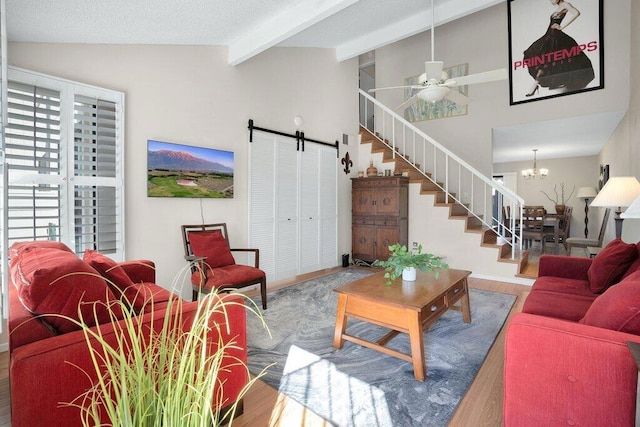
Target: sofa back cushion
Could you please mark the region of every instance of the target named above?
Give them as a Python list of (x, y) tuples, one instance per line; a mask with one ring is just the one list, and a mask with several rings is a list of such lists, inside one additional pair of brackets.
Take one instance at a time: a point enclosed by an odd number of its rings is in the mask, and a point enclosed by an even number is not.
[(235, 264), (235, 260), (230, 250), (227, 240), (219, 230), (212, 231), (195, 231), (189, 232), (189, 240), (192, 252), (195, 256), (204, 257), (207, 265), (212, 268), (221, 267)]
[(609, 288), (601, 295), (597, 297), (580, 322), (589, 325), (633, 334), (640, 335), (640, 271), (637, 271), (626, 278), (618, 284)]
[(632, 263), (623, 276), (623, 280), (624, 279), (633, 273), (640, 270), (640, 242), (636, 243), (636, 251), (638, 255), (637, 259)]
[[(66, 317), (78, 321), (82, 318), (87, 325), (92, 326), (96, 324), (109, 322), (111, 318), (108, 306), (115, 298), (103, 278), (92, 268), (72, 252), (46, 247), (34, 247), (27, 251), (23, 251), (20, 256), (12, 260), (11, 276), (18, 291), (20, 300), (27, 309), (36, 315), (42, 315), (44, 320), (52, 326), (59, 334), (81, 329)], [(113, 306), (113, 312), (117, 318), (122, 318), (123, 314), (119, 306)]]
[(594, 293), (601, 293), (620, 280), (631, 265), (636, 260), (638, 256), (636, 245), (624, 243), (621, 239), (614, 239), (595, 257), (588, 271), (588, 276), (591, 289)]
[(122, 266), (110, 258), (94, 250), (86, 249), (82, 258), (86, 263), (97, 271), (106, 279), (108, 284), (116, 296), (116, 297), (120, 297), (127, 288), (133, 286), (133, 282), (127, 274)]

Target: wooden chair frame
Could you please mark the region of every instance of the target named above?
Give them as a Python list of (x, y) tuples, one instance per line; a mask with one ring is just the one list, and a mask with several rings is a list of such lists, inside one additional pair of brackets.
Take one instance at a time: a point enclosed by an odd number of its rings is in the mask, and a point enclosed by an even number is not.
[[(191, 268), (192, 274), (199, 270), (202, 272), (211, 267), (204, 265), (202, 258), (196, 257), (193, 253), (189, 239), (189, 232), (212, 231), (220, 231), (226, 240), (231, 252), (249, 252), (254, 254), (254, 267), (259, 270), (259, 249), (255, 248), (232, 248), (229, 244), (229, 240), (226, 223), (216, 223), (214, 224), (207, 224), (185, 225), (181, 225), (184, 248), (185, 256), (186, 261), (198, 261), (198, 264), (192, 263)], [(239, 288), (259, 284), (263, 309), (267, 309), (266, 275), (259, 280), (253, 280), (225, 285), (222, 289), (229, 288)], [(201, 274), (201, 283), (198, 285), (193, 284), (192, 300), (196, 301), (200, 292), (209, 292), (204, 286), (206, 278), (204, 274)], [(213, 268), (214, 273), (216, 268)]]

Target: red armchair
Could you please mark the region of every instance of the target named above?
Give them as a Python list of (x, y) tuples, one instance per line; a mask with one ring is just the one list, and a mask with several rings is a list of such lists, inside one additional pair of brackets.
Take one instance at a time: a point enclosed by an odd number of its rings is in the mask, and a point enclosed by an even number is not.
[[(223, 289), (232, 288), (232, 289), (255, 285), (260, 285), (262, 308), (267, 310), (266, 273), (259, 269), (259, 249), (251, 248), (230, 248), (226, 222), (217, 224), (208, 224), (186, 225), (181, 226), (186, 260), (191, 262), (193, 292), (192, 301), (197, 300), (200, 292), (209, 293), (213, 288)], [(237, 264), (231, 252), (240, 252), (253, 253), (254, 262), (253, 266)]]

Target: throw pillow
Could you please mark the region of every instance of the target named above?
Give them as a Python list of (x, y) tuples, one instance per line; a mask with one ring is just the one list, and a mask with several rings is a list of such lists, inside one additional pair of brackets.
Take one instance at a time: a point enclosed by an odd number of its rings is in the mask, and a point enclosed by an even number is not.
[[(81, 318), (89, 326), (93, 326), (97, 323), (107, 323), (112, 319), (108, 306), (112, 305), (115, 298), (103, 279), (96, 271), (73, 253), (49, 248), (33, 248), (20, 256), (13, 265), (12, 277), (17, 277), (19, 282), (15, 284), (18, 290), (20, 301), (28, 310), (36, 315), (40, 315), (61, 334), (80, 329), (71, 319), (79, 322)], [(118, 304), (111, 308), (115, 317), (122, 318), (123, 314)]]
[(206, 264), (212, 268), (220, 267), (235, 264), (235, 260), (230, 250), (226, 239), (221, 232), (217, 231), (205, 231), (189, 232), (189, 239), (192, 251), (195, 256), (204, 257)]
[(623, 276), (623, 280), (624, 279), (633, 273), (640, 270), (640, 242), (639, 242), (637, 243), (636, 244), (636, 249), (638, 254), (638, 258), (634, 261), (628, 269)]
[(618, 284), (609, 288), (601, 295), (597, 297), (585, 314), (584, 318), (580, 322), (588, 325), (639, 335), (640, 333), (640, 272), (636, 272)]
[[(56, 250), (60, 250), (72, 253), (74, 252), (64, 244), (60, 242), (47, 240), (43, 240), (41, 241), (34, 241), (16, 242), (11, 245), (8, 254), (10, 271), (16, 271), (11, 268), (17, 261), (23, 253), (31, 251), (40, 248)], [(15, 287), (19, 281), (19, 278), (11, 277)]]
[(608, 244), (593, 260), (588, 271), (588, 276), (591, 290), (595, 293), (600, 293), (619, 281), (632, 263), (635, 261), (638, 255), (635, 244), (626, 244), (620, 239), (615, 239)]
[(86, 249), (82, 259), (90, 266), (99, 272), (104, 277), (109, 281), (107, 282), (112, 289), (116, 296), (120, 296), (127, 288), (134, 285), (133, 282), (122, 267), (112, 259), (94, 250)]

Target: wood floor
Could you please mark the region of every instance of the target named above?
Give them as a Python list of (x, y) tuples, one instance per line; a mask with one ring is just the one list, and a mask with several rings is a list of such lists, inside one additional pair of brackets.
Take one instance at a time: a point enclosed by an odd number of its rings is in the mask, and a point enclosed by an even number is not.
[[(449, 426), (502, 426), (502, 416), (504, 336), (505, 332), (503, 327), (478, 374), (460, 404), (450, 422)], [(244, 414), (236, 418), (232, 425), (243, 427), (280, 426), (284, 427), (301, 426), (332, 426), (330, 424), (297, 403), (280, 394), (274, 389), (259, 380), (249, 391), (244, 402)], [(497, 292), (512, 294), (518, 297), (510, 315), (521, 310), (523, 302), (530, 288), (526, 286), (494, 281), (470, 278), (469, 287)], [(10, 406), (8, 370), (9, 357), (7, 352), (0, 353), (0, 427), (10, 426)], [(301, 276), (272, 285), (272, 290), (288, 286), (315, 277), (328, 274), (340, 269), (341, 267)]]

